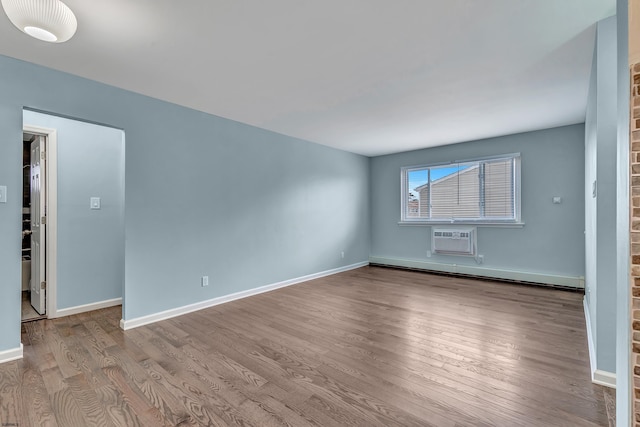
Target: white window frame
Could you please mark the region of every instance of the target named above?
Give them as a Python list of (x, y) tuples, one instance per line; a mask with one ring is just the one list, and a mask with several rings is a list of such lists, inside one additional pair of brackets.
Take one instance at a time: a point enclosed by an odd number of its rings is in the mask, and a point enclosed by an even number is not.
[[(401, 167), (401, 216), (400, 225), (438, 225), (447, 224), (478, 225), (519, 227), (524, 225), (521, 216), (521, 158), (520, 153), (511, 153), (503, 155), (445, 162), (414, 166)], [(514, 218), (505, 219), (493, 218), (455, 218), (450, 220), (407, 217), (407, 213), (409, 192), (409, 185), (408, 174), (413, 171), (450, 165), (465, 164), (472, 164), (481, 162), (505, 160), (507, 159), (514, 159), (513, 165), (514, 169), (513, 175), (514, 195)]]

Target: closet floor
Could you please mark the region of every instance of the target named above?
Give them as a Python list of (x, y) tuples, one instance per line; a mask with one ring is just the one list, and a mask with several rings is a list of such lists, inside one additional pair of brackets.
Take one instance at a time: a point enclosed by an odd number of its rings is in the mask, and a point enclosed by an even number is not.
[(46, 316), (41, 315), (31, 306), (30, 299), (30, 291), (22, 291), (21, 314), (21, 318), (22, 322), (31, 321), (46, 318)]

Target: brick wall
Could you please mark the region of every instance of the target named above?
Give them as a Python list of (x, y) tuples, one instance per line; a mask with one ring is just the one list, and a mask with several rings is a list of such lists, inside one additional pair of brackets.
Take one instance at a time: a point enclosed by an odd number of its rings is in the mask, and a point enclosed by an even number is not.
[(631, 262), (632, 290), (632, 333), (633, 363), (634, 419), (636, 427), (640, 427), (640, 63), (631, 66), (631, 101), (630, 140), (631, 152), (630, 156), (631, 180), (631, 213)]

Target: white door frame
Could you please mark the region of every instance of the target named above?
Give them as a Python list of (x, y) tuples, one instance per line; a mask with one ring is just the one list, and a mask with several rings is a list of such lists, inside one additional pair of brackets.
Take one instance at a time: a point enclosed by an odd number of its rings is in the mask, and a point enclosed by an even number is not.
[(47, 220), (46, 241), (46, 314), (48, 318), (58, 318), (57, 311), (57, 215), (57, 130), (28, 124), (23, 124), (23, 132), (45, 136), (46, 168), (45, 184), (46, 186), (46, 216)]

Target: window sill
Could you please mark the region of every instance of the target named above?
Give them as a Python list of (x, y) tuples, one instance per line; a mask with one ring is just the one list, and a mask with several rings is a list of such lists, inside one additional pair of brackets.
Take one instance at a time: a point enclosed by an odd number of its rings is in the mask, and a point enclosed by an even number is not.
[(397, 225), (404, 226), (469, 226), (493, 228), (523, 228), (525, 224), (524, 222), (475, 222), (471, 221), (467, 222), (459, 221), (454, 222), (448, 221), (400, 221)]

